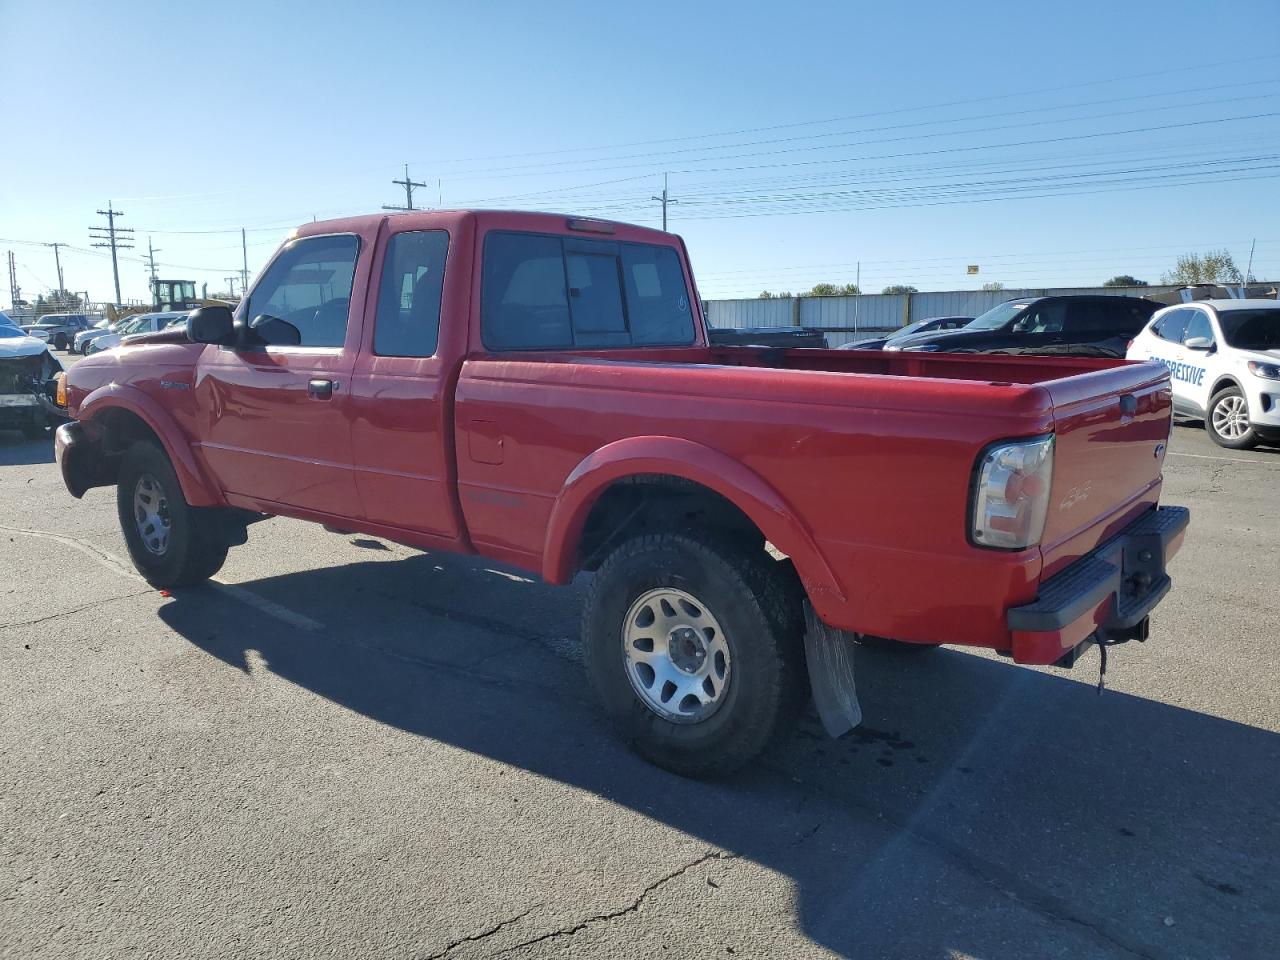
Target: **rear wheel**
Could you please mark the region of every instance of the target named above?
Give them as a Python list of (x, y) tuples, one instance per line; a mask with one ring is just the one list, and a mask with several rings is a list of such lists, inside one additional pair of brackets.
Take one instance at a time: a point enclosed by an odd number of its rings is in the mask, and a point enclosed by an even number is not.
[(151, 442), (137, 442), (124, 454), (117, 486), (117, 504), (120, 523), (134, 565), (149, 583), (161, 588), (193, 584), (211, 577), (224, 564), (228, 548), (227, 540), (216, 510), (192, 507), (186, 502), (176, 475), (166, 454)]
[(794, 713), (804, 693), (801, 606), (780, 565), (765, 554), (722, 541), (704, 543), (679, 533), (638, 537), (620, 544), (598, 569), (584, 608), (583, 636), (589, 674), (607, 712), (635, 750), (656, 765), (688, 777), (724, 775), (745, 765), (765, 747), (780, 724)]
[(1250, 420), (1247, 399), (1239, 387), (1231, 385), (1216, 393), (1210, 401), (1208, 415), (1205, 420), (1205, 427), (1211, 439), (1220, 446), (1231, 449), (1252, 449), (1260, 440)]

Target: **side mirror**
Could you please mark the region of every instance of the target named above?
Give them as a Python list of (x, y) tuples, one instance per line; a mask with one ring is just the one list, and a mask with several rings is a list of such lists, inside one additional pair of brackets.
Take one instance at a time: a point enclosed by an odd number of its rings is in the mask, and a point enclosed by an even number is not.
[(195, 309), (189, 314), (186, 323), (186, 331), (188, 339), (193, 342), (211, 344), (229, 345), (235, 341), (232, 312), (227, 306), (213, 305)]
[(288, 321), (269, 315), (259, 315), (249, 324), (246, 339), (260, 345), (297, 346), (301, 344), (301, 333), (298, 327)]
[(1011, 328), (1012, 332), (1017, 333), (1024, 333), (1030, 328), (1031, 322), (1029, 318), (1023, 318), (1014, 323)]
[(1193, 337), (1185, 341), (1183, 345), (1190, 350), (1207, 352), (1212, 350), (1215, 345), (1212, 339), (1205, 337)]

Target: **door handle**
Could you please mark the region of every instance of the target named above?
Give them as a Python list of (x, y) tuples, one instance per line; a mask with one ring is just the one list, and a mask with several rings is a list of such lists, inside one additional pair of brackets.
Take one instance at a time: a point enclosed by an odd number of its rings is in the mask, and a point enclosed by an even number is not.
[(330, 400), (337, 386), (336, 381), (325, 379), (311, 379), (308, 384), (308, 394), (312, 399), (323, 400)]

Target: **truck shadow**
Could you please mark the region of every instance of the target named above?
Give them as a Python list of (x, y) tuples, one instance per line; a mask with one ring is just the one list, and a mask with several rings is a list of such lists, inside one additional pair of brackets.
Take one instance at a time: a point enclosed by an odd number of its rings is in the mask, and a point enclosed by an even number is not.
[[(1280, 859), (1280, 737), (1271, 732), (1119, 692), (1098, 696), (1091, 684), (950, 649), (909, 657), (868, 649), (859, 651), (858, 670), (865, 725), (839, 741), (827, 740), (811, 715), (750, 770), (724, 783), (685, 781), (640, 762), (612, 736), (586, 692), (575, 644), (580, 586), (557, 590), (471, 558), (425, 555), (300, 572), (243, 584), (266, 599), (287, 604), (324, 624), (318, 631), (292, 628), (203, 588), (177, 592), (159, 614), (170, 627), (225, 664), (247, 672), (250, 657), (287, 680), (369, 718), (590, 792), (788, 877), (796, 889), (795, 925), (818, 944), (847, 956), (1044, 956), (1262, 956), (1280, 933), (1280, 891), (1272, 868)], [(1123, 675), (1124, 649), (1112, 653), (1112, 676)]]
[(0, 429), (0, 466), (12, 466), (50, 463), (54, 462), (52, 431), (46, 437), (36, 440), (29, 440), (21, 432)]

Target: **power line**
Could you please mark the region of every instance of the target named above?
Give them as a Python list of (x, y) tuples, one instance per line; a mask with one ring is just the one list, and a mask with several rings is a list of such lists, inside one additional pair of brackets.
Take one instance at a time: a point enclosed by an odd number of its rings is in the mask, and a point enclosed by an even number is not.
[[(463, 163), (557, 155), (576, 152), (599, 152), (607, 150), (683, 142), (835, 123), (1010, 99), (1174, 74), (1185, 75), (1185, 67), (1178, 67), (1027, 90), (1019, 90), (1009, 93), (959, 99), (909, 107), (904, 107), (829, 118), (738, 129), (713, 133), (637, 141), (615, 144), (542, 151), (487, 155), (467, 158), (437, 159), (423, 162), (436, 164), (443, 163)], [(1266, 54), (1240, 60), (1236, 58), (1198, 65), (1206, 71), (1221, 66), (1237, 68), (1242, 64), (1280, 58), (1280, 54)]]

